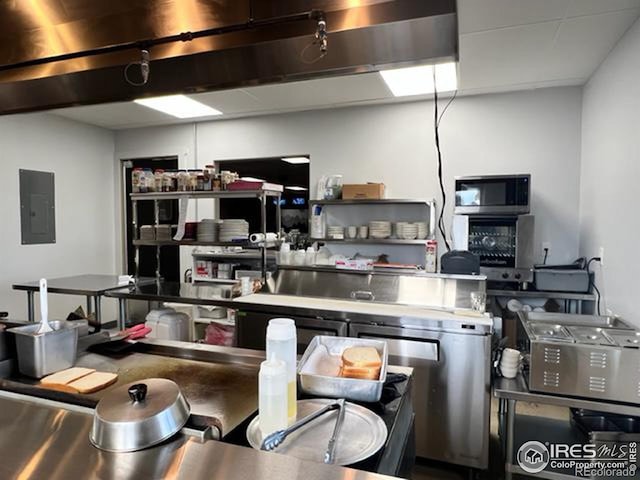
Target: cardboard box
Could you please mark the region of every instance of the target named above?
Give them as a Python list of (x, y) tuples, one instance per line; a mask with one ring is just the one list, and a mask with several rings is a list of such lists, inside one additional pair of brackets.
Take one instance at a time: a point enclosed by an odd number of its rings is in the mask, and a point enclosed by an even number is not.
[(342, 190), (342, 198), (345, 199), (383, 199), (385, 196), (385, 185), (382, 183), (369, 183), (365, 184), (344, 184)]

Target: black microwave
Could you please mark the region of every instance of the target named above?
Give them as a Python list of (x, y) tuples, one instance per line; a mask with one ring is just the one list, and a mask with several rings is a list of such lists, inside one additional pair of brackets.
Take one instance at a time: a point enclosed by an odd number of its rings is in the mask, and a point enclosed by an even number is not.
[(462, 215), (517, 215), (530, 213), (530, 189), (531, 175), (527, 174), (519, 175), (500, 175), (455, 177), (455, 214)]

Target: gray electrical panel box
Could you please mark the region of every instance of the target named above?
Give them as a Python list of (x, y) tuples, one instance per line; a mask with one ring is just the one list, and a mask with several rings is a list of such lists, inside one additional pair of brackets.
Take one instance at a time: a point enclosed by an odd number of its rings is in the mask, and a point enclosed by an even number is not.
[(55, 190), (54, 173), (19, 169), (21, 220), (21, 234), (22, 244), (34, 244), (55, 243)]

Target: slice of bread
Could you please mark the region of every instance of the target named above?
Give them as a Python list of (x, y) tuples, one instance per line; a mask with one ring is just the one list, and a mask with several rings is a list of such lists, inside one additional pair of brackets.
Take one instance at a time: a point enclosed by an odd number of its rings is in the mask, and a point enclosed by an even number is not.
[(90, 374), (96, 371), (94, 369), (78, 367), (74, 367), (64, 370), (60, 371), (45, 377), (40, 381), (44, 385), (66, 385), (72, 382)]
[(94, 372), (71, 383), (67, 386), (78, 391), (78, 392), (83, 394), (92, 393), (107, 387), (117, 381), (118, 375), (114, 373), (102, 372)]
[(345, 366), (362, 367), (381, 367), (382, 363), (381, 358), (377, 350), (372, 347), (350, 347), (345, 349), (342, 355), (342, 361)]
[(344, 365), (341, 371), (341, 376), (347, 378), (364, 379), (371, 380), (375, 380), (379, 379), (381, 367), (354, 367)]

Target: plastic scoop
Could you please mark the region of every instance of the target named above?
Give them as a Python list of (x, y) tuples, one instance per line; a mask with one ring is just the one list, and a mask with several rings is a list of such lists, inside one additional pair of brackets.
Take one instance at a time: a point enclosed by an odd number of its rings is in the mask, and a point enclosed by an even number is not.
[(41, 334), (48, 333), (53, 331), (48, 321), (48, 308), (47, 287), (47, 283), (46, 279), (40, 279), (40, 299), (41, 319), (40, 326), (35, 334)]

